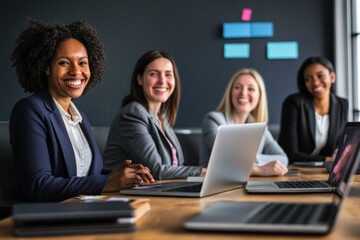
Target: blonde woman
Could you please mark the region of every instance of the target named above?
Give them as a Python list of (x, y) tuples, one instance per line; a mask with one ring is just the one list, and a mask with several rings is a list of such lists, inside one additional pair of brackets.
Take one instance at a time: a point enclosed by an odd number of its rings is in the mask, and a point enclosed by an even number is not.
[[(202, 167), (207, 165), (214, 142), (218, 127), (225, 124), (243, 124), (257, 122), (268, 122), (268, 117), (267, 98), (264, 83), (262, 78), (258, 72), (252, 69), (243, 69), (234, 74), (230, 81), (220, 104), (216, 110), (205, 115), (202, 125), (202, 140), (200, 150), (200, 159)], [(251, 175), (266, 176), (283, 175), (287, 173), (288, 157), (272, 136), (267, 128), (260, 144), (257, 156), (252, 170)]]

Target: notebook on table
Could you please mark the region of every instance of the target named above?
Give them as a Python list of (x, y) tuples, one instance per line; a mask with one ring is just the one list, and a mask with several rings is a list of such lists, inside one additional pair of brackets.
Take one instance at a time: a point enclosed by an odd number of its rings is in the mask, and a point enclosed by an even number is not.
[(134, 188), (120, 191), (121, 194), (144, 195), (171, 196), (196, 197), (202, 197), (222, 192), (240, 187), (244, 185), (248, 179), (266, 126), (266, 123), (251, 123), (247, 124), (241, 124), (223, 125), (219, 127), (210, 157), (206, 175), (203, 182), (175, 182), (175, 181)]
[(254, 232), (259, 233), (280, 233), (315, 234), (324, 234), (328, 233), (333, 229), (345, 198), (348, 194), (351, 187), (351, 178), (355, 171), (360, 160), (360, 155), (357, 150), (357, 156), (351, 159), (350, 170), (341, 179), (335, 190), (332, 202), (322, 203), (305, 203), (297, 202), (293, 203), (287, 202), (245, 202), (221, 201), (214, 204), (202, 212), (184, 223), (184, 227), (189, 230), (210, 231)]
[(91, 202), (87, 203), (81, 202), (55, 203), (25, 203), (15, 204), (13, 207), (14, 233), (17, 236), (45, 236), (58, 235), (81, 234), (116, 232), (132, 231), (136, 230), (134, 224), (126, 220), (134, 217), (134, 211), (131, 207), (129, 202), (118, 202)]
[[(342, 136), (341, 143), (338, 149), (332, 169), (329, 175), (328, 180), (324, 181), (313, 181), (309, 180), (305, 181), (258, 181), (248, 182), (246, 186), (246, 191), (250, 193), (290, 193), (313, 192), (330, 192), (335, 191), (336, 188), (340, 183), (341, 176), (349, 173), (352, 169), (352, 164), (355, 164), (354, 158), (356, 157), (360, 144), (360, 122), (348, 122), (345, 128)], [(354, 166), (357, 170), (358, 165)]]

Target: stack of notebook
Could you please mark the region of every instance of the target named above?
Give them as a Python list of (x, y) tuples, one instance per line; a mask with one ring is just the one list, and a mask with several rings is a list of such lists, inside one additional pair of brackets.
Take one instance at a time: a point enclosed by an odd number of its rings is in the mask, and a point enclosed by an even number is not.
[[(99, 233), (114, 232), (135, 231), (135, 225), (136, 215), (139, 215), (139, 209), (135, 210), (133, 206), (137, 202), (109, 201), (96, 201), (92, 202), (77, 202), (55, 203), (31, 203), (15, 204), (13, 208), (13, 217), (15, 225), (14, 230), (14, 234), (18, 236), (41, 236), (52, 235), (75, 234), (86, 234)], [(143, 208), (141, 212), (147, 211), (149, 205), (138, 203), (139, 206)]]

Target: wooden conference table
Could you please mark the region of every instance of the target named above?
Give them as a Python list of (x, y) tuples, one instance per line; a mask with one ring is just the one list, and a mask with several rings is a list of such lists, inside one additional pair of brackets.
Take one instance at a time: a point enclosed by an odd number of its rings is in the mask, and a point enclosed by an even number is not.
[[(315, 194), (247, 194), (243, 188), (239, 188), (234, 190), (202, 198), (145, 197), (150, 199), (151, 206), (151, 210), (145, 215), (137, 221), (137, 231), (129, 233), (118, 233), (83, 235), (44, 237), (31, 238), (27, 237), (22, 239), (54, 239), (58, 240), (65, 239), (105, 240), (116, 239), (152, 239), (157, 240), (166, 239), (174, 240), (179, 239), (183, 240), (198, 239), (216, 240), (223, 239), (274, 239), (278, 240), (285, 239), (330, 239), (337, 240), (360, 239), (360, 175), (356, 175), (353, 182), (351, 191), (342, 209), (334, 230), (330, 234), (323, 236), (290, 235), (284, 234), (280, 235), (272, 234), (226, 233), (196, 232), (190, 232), (183, 229), (183, 223), (206, 207), (220, 200), (251, 201), (289, 201), (293, 202), (297, 201), (308, 202), (330, 202), (333, 195), (329, 193)], [(310, 180), (317, 179), (322, 180), (327, 179), (328, 175), (325, 169), (321, 168), (301, 168), (301, 176), (289, 176), (268, 178), (256, 177), (251, 177), (249, 181), (274, 180)], [(12, 218), (8, 218), (0, 221), (0, 239), (21, 239), (14, 236), (12, 232), (13, 228)], [(125, 195), (114, 194), (113, 197), (130, 197)]]

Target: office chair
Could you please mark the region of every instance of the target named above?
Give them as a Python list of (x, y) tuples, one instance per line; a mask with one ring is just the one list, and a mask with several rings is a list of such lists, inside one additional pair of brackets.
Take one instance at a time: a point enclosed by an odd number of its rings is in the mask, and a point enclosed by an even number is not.
[(103, 157), (104, 152), (108, 135), (109, 133), (110, 127), (91, 127), (93, 134), (95, 138), (96, 142), (98, 146), (102, 157)]
[(8, 195), (15, 186), (18, 185), (18, 181), (17, 174), (12, 153), (12, 150), (10, 142), (9, 129), (9, 122), (1, 121), (0, 124), (0, 200), (6, 200)]
[(183, 129), (177, 128), (179, 129), (174, 129), (175, 132), (179, 141), (183, 152), (184, 158), (184, 164), (188, 166), (200, 166), (199, 155), (201, 139), (201, 129), (199, 128), (193, 128)]
[(18, 179), (11, 148), (9, 132), (9, 122), (4, 121), (0, 121), (0, 220), (10, 215), (12, 207), (13, 202), (7, 200), (8, 196), (14, 187), (15, 188), (18, 184)]

